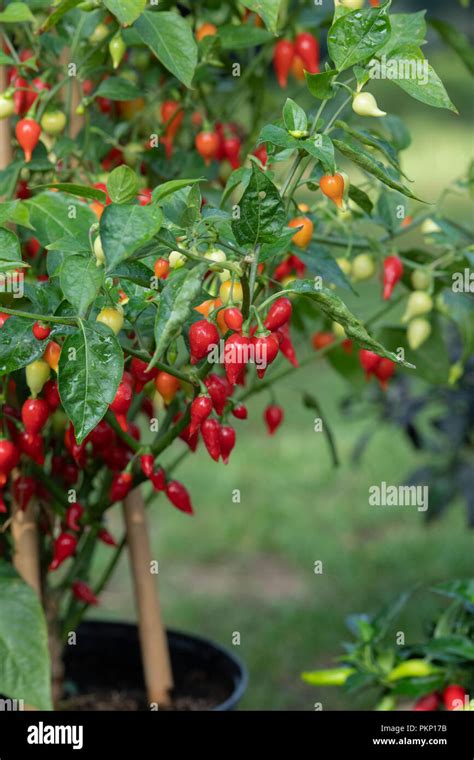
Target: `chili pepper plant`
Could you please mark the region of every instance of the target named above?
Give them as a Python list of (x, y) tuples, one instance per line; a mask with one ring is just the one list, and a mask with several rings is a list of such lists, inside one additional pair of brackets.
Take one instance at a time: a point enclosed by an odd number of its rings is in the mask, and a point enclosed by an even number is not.
[[(442, 299), (454, 273), (473, 263), (467, 230), (416, 194), (401, 165), (411, 138), (397, 113), (389, 113), (390, 89), (400, 87), (416, 108), (457, 110), (422, 50), (426, 34), (425, 13), (396, 13), (389, 2), (310, 3), (270, 0), (218, 3), (213, 1), (148, 4), (141, 0), (36, 1), (4, 4), (1, 12), (0, 177), (0, 266), (2, 273), (0, 328), (0, 641), (5, 651), (0, 664), (0, 693), (46, 709), (62, 695), (61, 650), (91, 605), (97, 605), (128, 536), (111, 534), (109, 515), (124, 501), (125, 513), (146, 483), (152, 514), (175, 508), (193, 531), (192, 515), (205, 509), (205, 488), (191, 495), (175, 470), (185, 453), (226, 465), (246, 423), (248, 397), (261, 397), (262, 435), (284, 435), (284, 411), (278, 401), (278, 381), (325, 356), (344, 376), (365, 376), (385, 390), (394, 374), (420, 372), (441, 343), (446, 323), (462, 324), (466, 313)], [(364, 322), (344, 302), (363, 282), (377, 292), (378, 307)], [(409, 76), (389, 79), (382, 72), (384, 60), (408, 63)], [(92, 561), (101, 543), (111, 554), (102, 576), (91, 573)], [(427, 240), (422, 248), (404, 250), (404, 235), (420, 227)], [(169, 449), (176, 453), (175, 466), (163, 467), (162, 456)], [(371, 90), (375, 69), (380, 73), (378, 105)], [(396, 322), (395, 338), (383, 333), (388, 318)], [(469, 179), (461, 178), (455, 192), (468, 192)], [(427, 71), (427, 80), (416, 77), (416, 65)]]

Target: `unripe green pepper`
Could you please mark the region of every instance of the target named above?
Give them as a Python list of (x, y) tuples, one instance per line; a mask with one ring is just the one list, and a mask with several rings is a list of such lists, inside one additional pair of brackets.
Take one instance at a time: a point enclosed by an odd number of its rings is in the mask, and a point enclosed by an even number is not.
[(123, 57), (126, 51), (126, 46), (122, 36), (120, 32), (116, 33), (109, 43), (109, 50), (112, 60), (114, 69), (118, 68)]
[(356, 672), (354, 668), (346, 667), (341, 667), (337, 668), (325, 669), (309, 672), (304, 672), (302, 675), (302, 680), (312, 685), (321, 686), (340, 686), (344, 685), (349, 676)]
[(387, 679), (390, 683), (404, 678), (415, 677), (425, 677), (439, 673), (440, 669), (428, 661), (423, 659), (409, 659), (396, 666), (387, 674)]

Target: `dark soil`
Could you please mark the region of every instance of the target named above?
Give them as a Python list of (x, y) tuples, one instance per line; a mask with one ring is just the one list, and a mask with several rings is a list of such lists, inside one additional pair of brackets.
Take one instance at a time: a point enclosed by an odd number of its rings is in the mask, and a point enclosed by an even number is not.
[[(186, 674), (185, 678), (176, 686), (171, 696), (171, 704), (167, 706), (159, 706), (159, 711), (202, 711), (211, 710), (226, 700), (230, 695), (229, 684), (217, 677), (209, 678), (209, 674), (199, 670), (195, 670)], [(124, 688), (108, 690), (97, 687), (80, 694), (72, 694), (64, 699), (59, 705), (59, 709), (66, 711), (144, 711), (150, 709), (143, 692), (138, 690)], [(70, 683), (70, 691), (74, 690), (74, 684)]]

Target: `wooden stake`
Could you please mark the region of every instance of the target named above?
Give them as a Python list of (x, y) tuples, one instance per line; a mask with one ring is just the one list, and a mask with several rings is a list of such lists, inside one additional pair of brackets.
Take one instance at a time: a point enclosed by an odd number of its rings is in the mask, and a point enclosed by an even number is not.
[[(67, 96), (67, 92), (69, 85), (71, 88), (71, 95), (70, 110), (67, 115), (69, 119), (69, 136), (74, 139), (84, 126), (84, 116), (76, 113), (76, 110), (81, 101), (81, 95), (79, 83), (76, 76), (72, 76), (69, 83), (62, 89), (63, 99), (66, 103)], [(64, 48), (59, 59), (66, 73), (68, 65), (72, 62), (69, 60), (70, 52), (70, 48)]]
[[(11, 140), (11, 130), (10, 119), (0, 120), (0, 170), (5, 169), (11, 163), (13, 154)], [(0, 66), (0, 92), (3, 92), (7, 87), (7, 71), (5, 66)]]
[(144, 501), (139, 487), (128, 495), (124, 501), (123, 507), (138, 616), (138, 623), (145, 680), (149, 703), (170, 704), (169, 690), (173, 688), (173, 679), (165, 629), (162, 620), (157, 587), (154, 576), (151, 572), (151, 554)]
[(20, 509), (18, 505), (13, 501), (12, 506), (12, 518), (11, 527), (12, 535), (15, 547), (15, 552), (13, 558), (13, 563), (20, 576), (36, 591), (39, 597), (41, 597), (41, 587), (39, 565), (38, 533), (36, 519), (36, 505), (34, 499), (31, 499), (25, 510)]

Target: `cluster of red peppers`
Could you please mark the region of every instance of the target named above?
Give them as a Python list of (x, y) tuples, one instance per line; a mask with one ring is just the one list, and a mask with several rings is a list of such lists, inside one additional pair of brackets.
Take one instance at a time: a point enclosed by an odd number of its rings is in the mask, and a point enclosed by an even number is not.
[(320, 59), (320, 50), (318, 40), (310, 33), (304, 32), (297, 35), (294, 42), (286, 39), (279, 40), (275, 46), (273, 56), (273, 64), (277, 80), (281, 88), (286, 88), (288, 81), (289, 74), (292, 72), (297, 79), (304, 79), (304, 70), (312, 74), (319, 73)]

